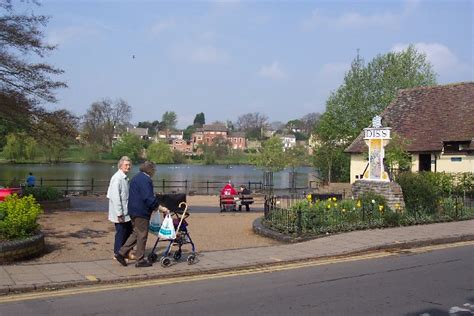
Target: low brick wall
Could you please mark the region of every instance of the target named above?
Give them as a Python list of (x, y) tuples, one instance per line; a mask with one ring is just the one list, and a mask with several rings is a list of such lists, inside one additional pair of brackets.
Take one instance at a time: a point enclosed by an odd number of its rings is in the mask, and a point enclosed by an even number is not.
[(0, 242), (0, 264), (35, 257), (40, 255), (44, 252), (45, 246), (44, 234), (42, 232), (38, 232), (37, 234), (33, 236), (26, 239)]
[(62, 199), (54, 201), (38, 201), (38, 203), (42, 206), (45, 211), (51, 210), (62, 209), (67, 209), (71, 207), (71, 202), (70, 198), (65, 198), (63, 199)]
[(403, 193), (401, 188), (399, 184), (395, 182), (369, 181), (367, 180), (357, 180), (352, 186), (352, 191), (354, 198), (358, 198), (361, 194), (369, 192), (373, 192), (377, 194), (385, 197), (387, 204), (392, 210), (396, 210), (397, 206), (401, 209), (405, 209), (405, 205), (403, 197)]

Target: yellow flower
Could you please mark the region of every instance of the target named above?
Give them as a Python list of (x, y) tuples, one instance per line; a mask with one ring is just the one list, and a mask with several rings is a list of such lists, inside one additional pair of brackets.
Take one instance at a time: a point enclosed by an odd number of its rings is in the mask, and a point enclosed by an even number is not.
[(359, 199), (356, 205), (359, 209), (361, 207), (361, 203)]
[(343, 208), (342, 211), (343, 213), (347, 211)]
[(327, 208), (330, 209), (331, 207), (331, 205), (329, 204), (327, 204)]
[(383, 205), (379, 205), (379, 211), (383, 211), (384, 207)]
[(332, 201), (336, 201), (337, 200), (336, 197), (331, 198), (334, 200)]
[(334, 207), (337, 207), (338, 204), (336, 203), (334, 203)]
[(395, 207), (398, 211), (400, 208), (400, 204), (397, 203), (395, 206)]

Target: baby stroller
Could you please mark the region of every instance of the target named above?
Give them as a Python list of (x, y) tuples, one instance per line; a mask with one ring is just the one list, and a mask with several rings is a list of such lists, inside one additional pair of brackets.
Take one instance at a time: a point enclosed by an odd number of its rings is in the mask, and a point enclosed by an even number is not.
[[(160, 205), (169, 209), (171, 214), (173, 217), (173, 223), (176, 233), (176, 238), (171, 240), (168, 239), (160, 241), (168, 241), (169, 243), (160, 260), (160, 264), (164, 267), (167, 267), (171, 265), (172, 259), (179, 261), (182, 255), (182, 246), (186, 244), (191, 244), (191, 253), (187, 257), (188, 264), (194, 264), (196, 261), (196, 257), (195, 246), (188, 232), (186, 218), (189, 217), (189, 212), (187, 209), (186, 198), (186, 194), (164, 194), (158, 196), (160, 200)], [(157, 262), (158, 256), (155, 252), (157, 246), (160, 239), (159, 235), (151, 252), (148, 256), (148, 260), (151, 262)], [(170, 255), (172, 245), (179, 247), (173, 254), (172, 257)]]

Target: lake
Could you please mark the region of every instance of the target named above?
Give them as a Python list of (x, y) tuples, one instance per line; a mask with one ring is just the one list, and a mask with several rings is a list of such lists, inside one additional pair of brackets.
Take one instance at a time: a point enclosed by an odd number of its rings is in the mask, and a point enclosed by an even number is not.
[[(52, 180), (56, 179), (64, 179), (68, 178), (71, 184), (71, 179), (80, 180), (84, 183), (90, 184), (93, 178), (95, 185), (103, 187), (107, 185), (110, 178), (117, 170), (117, 164), (95, 163), (62, 163), (58, 164), (0, 164), (0, 185), (4, 185), (16, 177), (23, 183), (30, 171), (37, 177), (37, 186), (42, 179), (44, 185), (59, 185)], [(263, 171), (251, 165), (190, 165), (172, 164), (170, 165), (157, 165), (157, 171), (153, 179), (155, 186), (161, 186), (164, 180), (166, 183), (172, 181), (188, 181), (188, 190), (194, 186), (190, 183), (210, 182), (223, 183), (231, 180), (235, 185), (246, 184), (250, 182), (263, 182)], [(307, 187), (309, 174), (315, 173), (315, 169), (310, 167), (301, 167), (296, 169), (296, 187), (303, 188)], [(274, 186), (276, 189), (281, 188), (288, 188), (290, 185), (290, 169), (286, 169), (282, 171), (274, 173)], [(138, 172), (138, 166), (133, 166), (129, 176), (132, 176)], [(200, 185), (201, 189), (205, 184)]]

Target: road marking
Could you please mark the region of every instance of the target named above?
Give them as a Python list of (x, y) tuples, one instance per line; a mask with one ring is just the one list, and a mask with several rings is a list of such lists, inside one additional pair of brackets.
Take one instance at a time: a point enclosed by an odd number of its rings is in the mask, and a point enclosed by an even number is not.
[[(285, 263), (275, 265), (249, 268), (240, 270), (190, 276), (174, 277), (140, 281), (131, 281), (134, 283), (120, 283), (97, 285), (80, 288), (58, 289), (60, 290), (25, 293), (7, 295), (0, 298), (0, 304), (39, 299), (60, 297), (109, 291), (139, 288), (155, 286), (217, 279), (256, 274), (282, 271), (340, 263), (376, 259), (400, 255), (399, 253), (387, 250), (352, 256), (322, 259), (315, 259), (301, 262)], [(437, 245), (406, 249), (413, 253), (424, 253), (437, 250), (459, 247), (470, 245), (474, 245), (474, 241), (467, 241), (449, 244)]]

